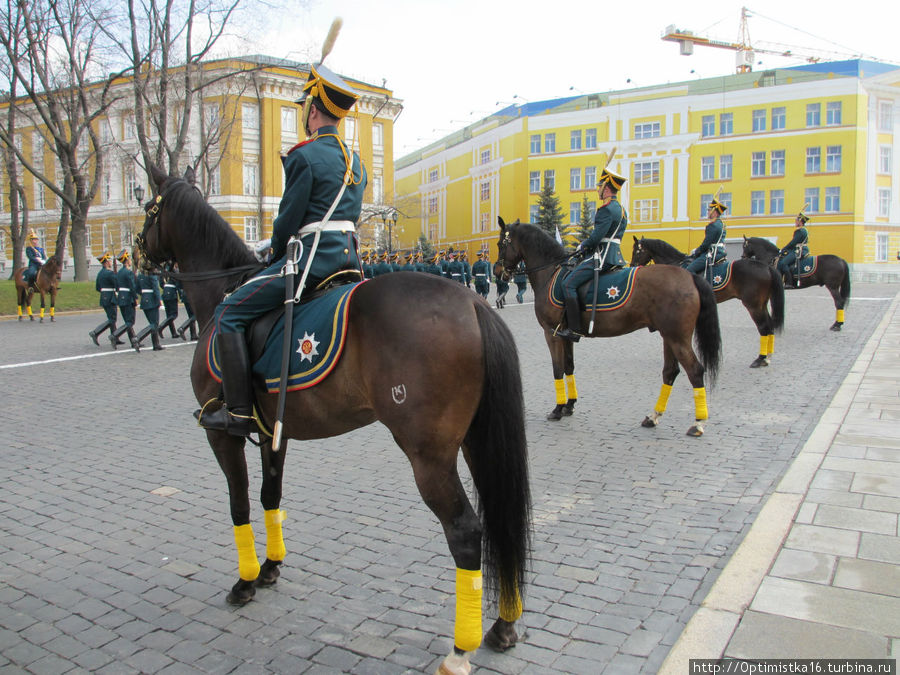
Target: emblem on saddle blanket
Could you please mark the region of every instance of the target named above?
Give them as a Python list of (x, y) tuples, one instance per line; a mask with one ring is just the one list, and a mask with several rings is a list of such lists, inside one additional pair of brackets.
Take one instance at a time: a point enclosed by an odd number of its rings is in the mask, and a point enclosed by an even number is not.
[(730, 283), (732, 274), (732, 268), (734, 261), (727, 261), (712, 266), (707, 274), (707, 279), (711, 284), (713, 291), (717, 291), (723, 289)]
[[(801, 259), (799, 265), (800, 277), (804, 278), (815, 274), (817, 266), (817, 256), (806, 256)], [(794, 273), (796, 269), (795, 265), (791, 265), (791, 272)]]
[[(598, 278), (597, 311), (610, 311), (620, 308), (628, 302), (634, 288), (637, 267), (628, 267), (601, 274)], [(549, 287), (549, 300), (552, 305), (560, 308), (564, 307), (564, 295), (563, 284), (568, 274), (562, 274), (562, 267), (555, 272)], [(593, 292), (593, 280), (579, 287), (579, 295), (587, 311), (592, 310)]]
[[(312, 387), (325, 379), (337, 364), (345, 344), (350, 302), (355, 291), (362, 282), (338, 287), (310, 301), (299, 304), (293, 309), (293, 345), (286, 391), (294, 391)], [(279, 389), (284, 325), (283, 314), (275, 323), (267, 339), (262, 355), (252, 366), (253, 375), (264, 379), (267, 393), (277, 393)], [(222, 381), (214, 330), (207, 345), (207, 367), (213, 378)]]

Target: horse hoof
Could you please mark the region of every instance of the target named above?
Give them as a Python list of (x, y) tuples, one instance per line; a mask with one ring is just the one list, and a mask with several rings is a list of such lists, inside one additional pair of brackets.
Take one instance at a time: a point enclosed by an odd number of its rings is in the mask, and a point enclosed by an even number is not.
[(252, 600), (255, 594), (255, 590), (254, 581), (246, 581), (241, 579), (236, 583), (228, 594), (226, 599), (229, 604), (239, 606), (243, 605)]
[(842, 330), (842, 323), (835, 322), (830, 328), (831, 332), (832, 331), (838, 332)]
[(704, 432), (702, 428), (696, 425), (690, 427), (686, 434), (686, 435), (694, 437), (698, 437), (702, 436)]
[(559, 421), (563, 415), (562, 411), (563, 407), (562, 405), (558, 405), (548, 414), (546, 419), (550, 421)]
[(255, 581), (255, 587), (266, 587), (275, 584), (280, 575), (279, 566), (283, 563), (280, 561), (274, 561), (266, 558), (266, 561), (262, 564), (259, 575)]
[(562, 413), (563, 416), (572, 416), (574, 413), (574, 405), (570, 405), (566, 404), (568, 405), (563, 406)]
[(659, 423), (648, 416), (641, 422), (641, 426), (645, 428), (655, 428)]
[(750, 368), (767, 367), (769, 364), (768, 357), (758, 356), (756, 360), (750, 364)]
[(484, 644), (493, 650), (499, 652), (504, 652), (516, 645), (518, 638), (513, 622), (509, 622), (498, 618), (494, 624), (484, 637)]

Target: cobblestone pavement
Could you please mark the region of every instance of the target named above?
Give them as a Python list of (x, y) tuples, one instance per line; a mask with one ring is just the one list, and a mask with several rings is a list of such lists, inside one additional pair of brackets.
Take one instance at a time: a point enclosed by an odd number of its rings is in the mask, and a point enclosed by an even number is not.
[[(192, 347), (168, 340), (164, 353), (117, 351), (91, 344), (86, 334), (101, 318), (98, 313), (59, 316), (55, 323), (0, 321), (0, 416), (6, 423), (0, 472), (0, 673), (397, 673), (433, 671), (452, 645), (454, 566), (439, 526), (415, 490), (408, 464), (384, 427), (377, 424), (334, 439), (290, 444), (285, 483), (287, 557), (279, 583), (242, 608), (229, 607), (224, 594), (238, 576), (224, 479), (190, 413), (195, 408), (187, 376)], [(575, 348), (579, 398), (575, 416), (553, 424), (543, 419), (554, 399), (548, 353), (530, 305), (508, 304), (501, 314), (515, 332), (523, 364), (535, 521), (533, 568), (517, 647), (502, 656), (483, 649), (472, 658), (479, 673), (655, 673), (819, 419), (898, 290), (896, 286), (856, 283), (843, 332), (830, 333), (834, 307), (823, 288), (787, 292), (788, 323), (769, 368), (750, 370), (760, 342), (746, 311), (734, 300), (719, 307), (726, 354), (718, 385), (709, 392), (710, 424), (700, 440), (683, 435), (693, 420), (693, 395), (685, 377), (678, 378), (660, 427), (651, 431), (638, 426), (659, 394), (662, 351), (660, 336), (643, 331), (610, 340), (584, 340)], [(251, 447), (252, 493), (259, 492), (258, 466)], [(262, 512), (256, 505), (253, 521), (261, 544)], [(497, 613), (487, 607), (485, 628)]]

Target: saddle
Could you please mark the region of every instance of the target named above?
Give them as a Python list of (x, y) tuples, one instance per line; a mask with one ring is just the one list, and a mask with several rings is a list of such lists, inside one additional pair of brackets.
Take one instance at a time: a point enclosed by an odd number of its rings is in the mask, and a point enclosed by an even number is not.
[[(597, 280), (598, 286), (596, 296), (596, 311), (606, 311), (616, 309), (628, 302), (633, 290), (638, 267), (615, 267), (600, 274)], [(572, 269), (563, 266), (556, 271), (549, 285), (549, 299), (552, 305), (560, 308), (564, 307), (564, 285), (566, 277), (571, 273)], [(578, 287), (579, 303), (584, 310), (594, 309), (594, 284), (591, 280)]]

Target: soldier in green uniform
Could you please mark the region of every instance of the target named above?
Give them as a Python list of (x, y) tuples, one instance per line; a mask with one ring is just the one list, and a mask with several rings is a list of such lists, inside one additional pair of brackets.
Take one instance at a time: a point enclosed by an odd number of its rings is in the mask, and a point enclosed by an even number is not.
[(249, 323), (284, 302), (288, 276), (281, 274), (285, 267), (289, 240), (298, 235), (303, 247), (297, 264), (299, 280), (304, 279), (305, 288), (311, 288), (332, 274), (343, 269), (361, 270), (355, 224), (360, 215), (367, 177), (359, 155), (346, 146), (338, 130), (338, 124), (354, 107), (359, 96), (343, 79), (320, 64), (313, 64), (299, 101), (303, 106), (303, 123), (308, 139), (294, 146), (284, 159), (285, 189), (273, 227), (271, 265), (225, 298), (215, 310), (214, 317), (222, 371), (225, 406), (199, 417), (200, 426), (238, 436), (248, 436), (252, 430), (252, 387), (250, 363), (244, 333)]
[(495, 275), (495, 280), (496, 294), (495, 305), (498, 309), (502, 309), (505, 305), (505, 299), (509, 289), (509, 284), (502, 274), (500, 275)]
[(39, 239), (35, 231), (31, 230), (29, 238), (29, 245), (25, 247), (25, 252), (28, 262), (28, 266), (22, 275), (23, 281), (28, 285), (34, 284), (38, 273), (41, 268), (46, 262), (46, 255), (43, 247), (39, 246)]
[[(794, 285), (793, 275), (795, 264), (803, 257), (809, 255), (809, 249), (808, 245), (809, 237), (806, 225), (809, 221), (809, 217), (801, 211), (795, 219), (795, 228), (792, 239), (780, 251), (777, 267), (779, 272), (783, 275), (785, 288)], [(799, 284), (799, 274), (795, 283)]]
[(365, 251), (362, 255), (362, 261), (363, 275), (365, 279), (370, 279), (374, 277), (373, 266), (370, 260), (370, 251)]
[(578, 296), (578, 287), (593, 280), (596, 265), (600, 273), (626, 264), (620, 250), (621, 240), (627, 226), (627, 213), (618, 201), (618, 192), (627, 179), (605, 168), (601, 174), (598, 186), (598, 192), (602, 206), (596, 210), (592, 233), (578, 245), (574, 255), (588, 255), (565, 280), (564, 287), (567, 326), (557, 330), (556, 335), (575, 341), (580, 340), (581, 326), (581, 312)]
[(452, 280), (462, 284), (465, 284), (465, 271), (464, 267), (459, 259), (459, 252), (452, 252), (448, 254), (449, 260), (447, 270), (448, 275)]
[(178, 328), (177, 333), (184, 342), (188, 339), (185, 335), (185, 331), (189, 331), (190, 339), (192, 341), (198, 340), (197, 327), (197, 321), (188, 299), (179, 281), (177, 287), (179, 298), (184, 306), (185, 312), (189, 318)]
[(393, 270), (388, 260), (388, 256), (387, 252), (382, 252), (378, 257), (378, 261), (374, 268), (374, 276), (379, 276), (391, 273)]
[(711, 266), (723, 262), (726, 257), (726, 250), (724, 241), (726, 236), (726, 228), (720, 217), (728, 207), (714, 198), (709, 205), (708, 216), (708, 223), (705, 229), (705, 237), (699, 246), (682, 262), (682, 266), (687, 268), (691, 272), (695, 274), (703, 274), (707, 267), (707, 263)]
[(133, 327), (135, 320), (135, 309), (138, 303), (140, 294), (138, 290), (135, 275), (131, 268), (131, 257), (124, 248), (116, 258), (121, 264), (116, 276), (117, 280), (117, 303), (123, 322), (123, 326), (111, 332), (109, 339), (114, 350), (121, 343), (117, 340), (122, 333), (127, 333), (132, 347), (139, 352), (139, 345), (136, 339)]
[(160, 343), (159, 332), (159, 311), (161, 300), (160, 283), (159, 276), (154, 273), (146, 273), (142, 271), (137, 277), (137, 285), (140, 292), (140, 308), (144, 313), (148, 323), (136, 336), (136, 340), (139, 346), (147, 335), (151, 336), (152, 347), (155, 352), (164, 349)]
[(414, 261), (414, 270), (418, 272), (426, 272), (426, 266), (423, 260), (423, 255), (421, 251), (417, 251), (415, 255)]
[(159, 276), (159, 281), (161, 288), (161, 295), (166, 317), (159, 326), (159, 333), (161, 337), (164, 333), (167, 326), (173, 338), (177, 336), (175, 324), (178, 314), (178, 281), (167, 274)]
[(518, 264), (514, 274), (513, 280), (517, 287), (516, 301), (520, 304), (524, 302), (524, 294), (527, 289), (527, 277), (525, 264), (524, 260)]
[[(448, 258), (448, 252), (442, 249), (439, 254), (439, 259), (438, 263), (440, 267), (442, 276), (450, 279), (450, 274), (448, 269), (450, 262)], [(450, 252), (452, 254), (452, 248)]]
[(487, 299), (489, 294), (490, 286), (491, 267), (490, 263), (486, 258), (485, 250), (479, 250), (477, 254), (478, 259), (471, 268), (475, 283), (475, 289), (478, 294)]
[(436, 251), (425, 267), (425, 272), (434, 275), (444, 277), (440, 266), (440, 254)]
[(471, 288), (472, 276), (472, 267), (468, 260), (467, 256), (467, 252), (464, 248), (460, 253), (460, 261), (463, 266), (464, 272), (465, 283), (468, 288)]
[(112, 257), (110, 253), (105, 252), (97, 258), (102, 266), (96, 277), (95, 288), (100, 294), (99, 303), (106, 313), (107, 320), (88, 333), (95, 345), (100, 346), (97, 337), (107, 329), (115, 333), (117, 314), (116, 295), (117, 281), (116, 274), (112, 269)]

